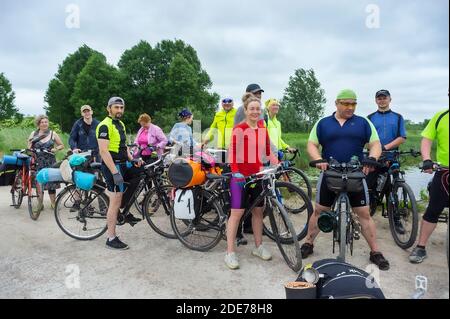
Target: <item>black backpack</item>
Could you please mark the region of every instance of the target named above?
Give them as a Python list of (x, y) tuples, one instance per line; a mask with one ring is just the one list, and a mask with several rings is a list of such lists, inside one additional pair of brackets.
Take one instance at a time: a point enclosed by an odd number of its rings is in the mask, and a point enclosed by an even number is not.
[[(315, 262), (312, 267), (325, 276), (316, 284), (317, 290), (317, 299), (385, 299), (384, 295), (372, 276), (360, 269), (347, 263), (338, 261), (335, 259), (326, 259)], [(303, 269), (296, 281), (305, 281), (302, 277), (303, 273)]]

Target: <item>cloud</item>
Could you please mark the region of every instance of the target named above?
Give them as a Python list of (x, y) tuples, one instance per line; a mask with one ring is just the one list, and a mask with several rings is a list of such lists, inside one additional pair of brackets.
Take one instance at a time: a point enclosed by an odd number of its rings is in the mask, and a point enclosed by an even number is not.
[[(365, 115), (375, 110), (373, 94), (382, 87), (392, 91), (396, 110), (404, 114), (406, 118), (418, 121), (431, 117), (433, 113), (448, 106), (446, 94), (448, 87), (448, 10), (449, 3), (445, 0), (421, 1), (417, 0), (377, 1), (363, 0), (323, 1), (251, 0), (209, 1), (203, 0), (103, 1), (72, 0), (80, 9), (80, 29), (68, 29), (65, 25), (67, 3), (56, 1), (24, 1), (20, 5), (11, 0), (3, 0), (0, 5), (0, 37), (5, 45), (0, 52), (0, 72), (5, 72), (15, 88), (19, 107), (25, 112), (41, 113), (44, 96), (48, 83), (65, 57), (84, 43), (104, 54), (110, 63), (117, 64), (122, 53), (143, 39), (154, 45), (164, 39), (181, 39), (193, 46), (197, 51), (203, 66), (214, 83), (212, 90), (222, 95), (232, 95), (238, 101), (249, 83), (257, 82), (266, 90), (265, 97), (281, 98), (290, 77), (297, 68), (313, 68), (327, 95), (327, 113), (332, 112), (334, 97), (341, 88), (350, 87), (358, 92), (360, 99), (359, 113)], [(367, 5), (375, 3), (380, 7), (380, 29), (370, 29), (366, 27)]]

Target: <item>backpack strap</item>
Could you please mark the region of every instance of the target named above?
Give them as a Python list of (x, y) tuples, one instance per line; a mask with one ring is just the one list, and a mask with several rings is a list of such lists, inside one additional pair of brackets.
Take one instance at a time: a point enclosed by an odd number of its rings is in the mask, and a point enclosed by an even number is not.
[(264, 121), (266, 125), (266, 127), (268, 127), (268, 123), (269, 117), (268, 119), (268, 114), (265, 114), (264, 117)]
[(441, 121), (445, 116), (449, 114), (449, 110), (447, 110), (447, 111), (441, 114), (436, 122), (435, 128), (436, 132), (438, 128)]

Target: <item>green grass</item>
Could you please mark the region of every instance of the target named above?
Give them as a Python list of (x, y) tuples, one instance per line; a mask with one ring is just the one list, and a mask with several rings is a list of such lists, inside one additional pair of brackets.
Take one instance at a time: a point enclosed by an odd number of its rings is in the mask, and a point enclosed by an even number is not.
[[(27, 140), (31, 132), (31, 129), (15, 128), (5, 128), (0, 130), (0, 158), (2, 158), (4, 154), (11, 154), (10, 149), (23, 149), (27, 147)], [(57, 159), (59, 160), (63, 158), (65, 154), (68, 149), (68, 134), (59, 134), (64, 144), (65, 148), (64, 150), (57, 153)]]

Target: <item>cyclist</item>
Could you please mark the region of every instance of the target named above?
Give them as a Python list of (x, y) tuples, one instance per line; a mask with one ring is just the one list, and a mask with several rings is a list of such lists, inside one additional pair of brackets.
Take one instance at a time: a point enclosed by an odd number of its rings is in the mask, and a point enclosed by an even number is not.
[[(228, 149), (231, 139), (232, 130), (234, 126), (234, 119), (237, 111), (234, 107), (234, 102), (231, 97), (227, 97), (222, 99), (222, 109), (215, 114), (214, 120), (212, 124), (208, 133), (203, 141), (204, 146), (208, 145), (211, 141), (212, 137), (214, 136), (216, 144), (215, 147), (218, 149)], [(222, 162), (225, 162), (225, 158), (223, 158)]]
[(93, 111), (90, 105), (83, 105), (80, 110), (82, 117), (74, 123), (70, 135), (69, 140), (69, 144), (71, 149), (73, 153), (78, 153), (85, 152), (91, 150), (93, 156), (95, 156), (97, 161), (101, 161), (98, 157), (98, 144), (96, 136), (96, 129), (99, 123), (100, 123), (97, 119), (93, 118)]
[[(57, 133), (49, 129), (49, 118), (45, 115), (40, 115), (35, 118), (35, 123), (37, 130), (31, 133), (28, 140), (28, 149), (36, 149), (49, 151), (51, 154), (44, 152), (38, 152), (36, 155), (36, 172), (44, 168), (51, 167), (56, 163), (56, 158), (54, 154), (59, 151), (64, 149), (64, 145), (61, 139)], [(35, 209), (34, 213), (41, 212), (44, 208), (43, 203), (44, 195), (44, 191), (47, 190), (50, 198), (52, 210), (55, 206), (56, 196), (56, 189), (60, 188), (59, 183), (46, 183), (44, 187), (39, 199), (39, 204)], [(31, 141), (33, 140), (37, 141), (34, 143)]]
[[(375, 97), (378, 108), (377, 112), (370, 114), (368, 118), (373, 124), (377, 130), (379, 136), (383, 151), (398, 150), (399, 146), (405, 143), (407, 137), (404, 119), (402, 115), (391, 110), (390, 105), (392, 101), (391, 95), (388, 90), (381, 90), (376, 93)], [(369, 174), (367, 178), (367, 183), (370, 191), (377, 187), (377, 181), (380, 174), (385, 174), (388, 170), (388, 168), (380, 168)], [(397, 215), (395, 222), (397, 233), (404, 234), (405, 230)], [(388, 178), (384, 191), (388, 193), (391, 186)], [(373, 192), (369, 192), (371, 202), (373, 199)], [(393, 159), (393, 157), (387, 154), (387, 159)]]
[[(369, 120), (354, 114), (357, 103), (357, 97), (353, 90), (343, 90), (338, 95), (335, 103), (337, 110), (332, 116), (326, 117), (318, 121), (311, 132), (307, 146), (307, 150), (311, 160), (320, 162), (315, 166), (323, 171), (328, 169), (328, 159), (333, 158), (340, 162), (349, 162), (353, 156), (358, 156), (361, 162), (363, 159), (363, 151), (365, 144), (369, 145), (370, 153), (369, 158), (364, 160), (365, 166), (362, 171), (367, 175), (372, 170), (374, 165), (381, 154), (381, 146), (376, 130)], [(370, 256), (370, 261), (377, 265), (381, 270), (389, 270), (389, 263), (378, 249), (376, 238), (376, 226), (370, 215), (369, 208), (369, 200), (367, 192), (367, 186), (364, 181), (364, 191), (360, 193), (349, 193), (350, 203), (354, 212), (358, 215), (362, 228), (362, 232), (371, 249)], [(306, 258), (313, 253), (314, 241), (320, 231), (317, 224), (321, 211), (329, 211), (337, 195), (328, 189), (323, 172), (321, 173), (317, 186), (316, 204), (314, 208), (314, 213), (310, 218), (307, 238), (305, 243), (301, 246), (302, 257)], [(322, 145), (322, 155), (318, 147)]]
[(201, 144), (195, 141), (193, 137), (193, 132), (191, 126), (193, 122), (193, 113), (187, 109), (183, 109), (178, 115), (180, 122), (176, 123), (171, 130), (169, 134), (169, 142), (176, 144), (182, 147), (182, 153), (187, 154), (193, 154), (194, 149)]
[(423, 169), (427, 174), (432, 174), (434, 166), (431, 156), (431, 152), (433, 141), (437, 141), (437, 161), (448, 169), (436, 172), (430, 186), (430, 192), (429, 204), (423, 217), (418, 245), (413, 250), (409, 257), (410, 263), (422, 263), (427, 257), (426, 246), (429, 239), (436, 227), (440, 215), (446, 207), (449, 208), (449, 182), (448, 178), (449, 152), (449, 109), (436, 114), (422, 133), (422, 137), (421, 152), (423, 160)]
[(281, 160), (283, 156), (282, 150), (286, 150), (290, 152), (295, 152), (296, 150), (295, 148), (291, 148), (282, 138), (282, 133), (281, 124), (276, 117), (279, 112), (280, 104), (277, 99), (270, 99), (265, 102), (267, 112), (264, 116), (264, 120), (269, 133), (270, 139), (275, 146), (279, 153), (278, 154), (279, 160)]
[[(125, 108), (125, 103), (123, 99), (119, 97), (113, 97), (108, 100), (107, 110), (109, 115), (98, 125), (96, 134), (97, 136), (100, 154), (102, 159), (102, 172), (106, 182), (109, 193), (109, 205), (107, 213), (108, 238), (106, 244), (108, 248), (120, 250), (124, 250), (130, 247), (121, 241), (116, 235), (116, 230), (117, 218), (122, 202), (126, 201), (122, 199), (125, 189), (124, 180), (130, 180), (133, 174), (132, 170), (127, 172), (126, 160), (133, 161), (133, 158), (127, 146), (126, 139), (126, 131), (124, 123), (120, 120), (123, 116)], [(141, 220), (136, 218), (129, 213), (125, 219), (130, 222), (137, 222)], [(133, 191), (134, 182), (127, 189), (127, 194)], [(143, 161), (137, 161), (136, 166), (140, 167)]]
[(138, 145), (142, 149), (141, 156), (145, 163), (150, 163), (153, 161), (152, 154), (154, 150), (158, 155), (162, 155), (167, 144), (168, 140), (164, 134), (161, 128), (151, 123), (151, 117), (145, 113), (139, 116), (138, 122), (141, 126), (140, 130), (139, 130), (135, 139), (134, 144)]
[[(254, 96), (262, 101), (262, 93), (264, 93), (264, 90), (257, 84), (249, 84), (246, 89), (246, 93), (252, 93)], [(246, 119), (246, 116), (244, 106), (240, 106), (237, 110), (235, 115), (234, 122), (234, 126), (238, 125)], [(260, 116), (260, 120), (264, 119), (264, 113), (262, 112)]]
[[(231, 213), (227, 223), (227, 252), (225, 256), (225, 264), (231, 269), (235, 269), (239, 268), (239, 262), (235, 252), (235, 241), (240, 221), (244, 213), (245, 209), (249, 207), (262, 191), (262, 186), (258, 183), (245, 186), (246, 178), (260, 171), (263, 166), (263, 160), (266, 156), (274, 165), (278, 162), (275, 156), (271, 151), (268, 133), (263, 123), (260, 119), (261, 113), (261, 101), (249, 92), (243, 98), (246, 120), (238, 125), (233, 129), (229, 157), (231, 168), (233, 175), (230, 183), (231, 197)], [(252, 221), (255, 244), (256, 248), (252, 252), (253, 255), (265, 260), (269, 260), (272, 258), (271, 254), (262, 244), (263, 220), (263, 207), (257, 207), (252, 212)]]

